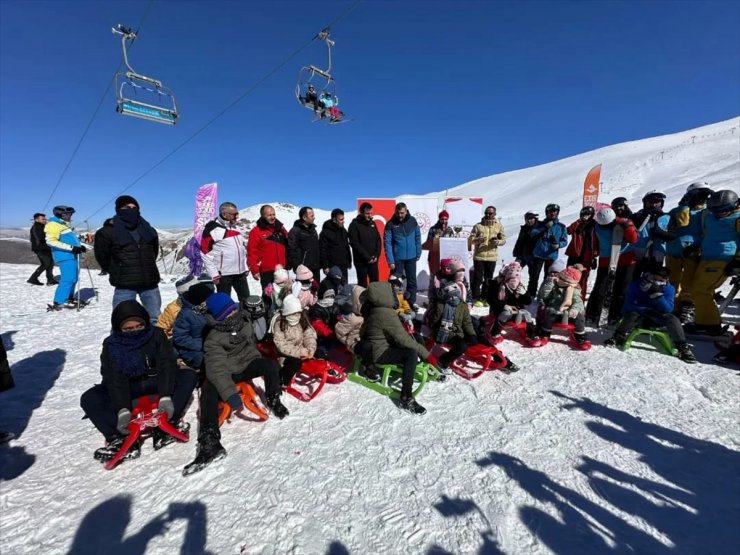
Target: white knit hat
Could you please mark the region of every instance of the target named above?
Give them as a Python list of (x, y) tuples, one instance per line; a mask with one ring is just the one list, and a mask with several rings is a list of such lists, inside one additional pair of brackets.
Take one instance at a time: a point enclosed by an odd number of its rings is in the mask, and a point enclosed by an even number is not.
[(292, 294), (288, 294), (283, 300), (281, 311), (283, 316), (287, 316), (291, 314), (300, 313), (302, 310), (302, 306), (300, 300)]

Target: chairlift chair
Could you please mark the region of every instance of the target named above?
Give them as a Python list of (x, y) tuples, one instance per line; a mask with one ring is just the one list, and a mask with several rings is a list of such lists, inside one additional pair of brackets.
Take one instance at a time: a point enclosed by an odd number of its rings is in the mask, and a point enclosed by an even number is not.
[[(117, 101), (116, 111), (122, 114), (170, 125), (174, 125), (179, 116), (174, 93), (160, 81), (135, 72), (130, 65), (128, 60), (126, 42), (136, 40), (136, 34), (130, 29), (120, 24), (111, 29), (113, 33), (122, 35), (121, 42), (124, 62), (128, 70), (124, 73), (116, 73), (114, 78)], [(136, 95), (142, 95), (147, 101), (132, 98)]]
[[(314, 112), (318, 115), (313, 121), (317, 121), (321, 119), (326, 119), (327, 110), (311, 101), (307, 101), (307, 95), (310, 84), (315, 87), (317, 98), (320, 98), (322, 94), (327, 93), (331, 95), (338, 105), (338, 98), (336, 92), (336, 82), (331, 74), (332, 63), (331, 50), (335, 43), (329, 36), (329, 29), (327, 28), (318, 33), (315, 38), (324, 42), (327, 47), (327, 68), (323, 69), (313, 65), (304, 66), (299, 71), (295, 88), (295, 93), (296, 99), (301, 106)], [(330, 123), (340, 123), (344, 119), (340, 119)]]

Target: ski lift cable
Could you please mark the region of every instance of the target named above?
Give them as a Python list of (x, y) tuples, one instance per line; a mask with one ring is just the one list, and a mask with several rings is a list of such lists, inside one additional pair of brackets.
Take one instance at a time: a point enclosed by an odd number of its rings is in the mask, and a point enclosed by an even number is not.
[[(89, 120), (69, 159), (56, 182), (47, 200), (42, 209), (42, 213), (45, 211), (65, 176), (82, 144), (104, 102), (106, 101), (111, 87), (113, 83), (109, 78), (108, 84)], [(150, 0), (149, 4), (137, 28), (136, 35), (138, 36), (140, 30), (150, 13), (155, 0)], [(115, 71), (114, 76), (120, 71), (124, 63), (122, 59)], [(133, 45), (133, 40), (129, 48)]]
[[(161, 159), (151, 166), (113, 197), (88, 216), (85, 220), (90, 220), (122, 194), (126, 192), (164, 163), (234, 107), (266, 81), (292, 61), (295, 57), (313, 43), (320, 35), (316, 35), (307, 42), (290, 54), (281, 62), (252, 85), (248, 89), (211, 118)], [(355, 0), (355, 2), (325, 26), (324, 31), (349, 15), (364, 0)]]

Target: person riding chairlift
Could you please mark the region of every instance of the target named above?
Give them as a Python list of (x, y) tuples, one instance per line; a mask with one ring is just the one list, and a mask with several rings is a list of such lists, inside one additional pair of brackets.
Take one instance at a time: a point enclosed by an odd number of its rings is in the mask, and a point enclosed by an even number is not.
[(321, 102), (329, 113), (331, 122), (339, 121), (341, 114), (340, 110), (338, 108), (338, 101), (330, 92), (325, 92), (321, 94), (320, 104)]

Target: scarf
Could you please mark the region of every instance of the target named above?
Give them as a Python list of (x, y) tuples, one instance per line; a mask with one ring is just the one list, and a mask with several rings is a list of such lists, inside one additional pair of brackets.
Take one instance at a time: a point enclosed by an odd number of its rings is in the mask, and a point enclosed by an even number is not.
[[(146, 220), (141, 217), (138, 209), (119, 209), (117, 214), (113, 219), (113, 232), (117, 243), (122, 246), (132, 242), (140, 242), (138, 241), (151, 242), (157, 238), (157, 233)], [(135, 238), (136, 234), (139, 237)]]
[(439, 328), (436, 337), (436, 341), (440, 343), (446, 343), (449, 339), (453, 327), (456, 308), (462, 301), (460, 297), (460, 292), (454, 281), (451, 285), (447, 285), (444, 290), (444, 304)]
[(115, 370), (130, 379), (140, 377), (146, 374), (149, 366), (139, 352), (137, 351), (151, 339), (154, 333), (154, 328), (150, 326), (143, 330), (128, 332), (113, 332), (107, 341), (108, 351)]
[(228, 317), (221, 321), (218, 321), (209, 316), (209, 321), (214, 329), (221, 332), (229, 333), (229, 343), (233, 345), (240, 344), (247, 340), (246, 334), (239, 334), (244, 325), (244, 320), (241, 307), (237, 311)]

